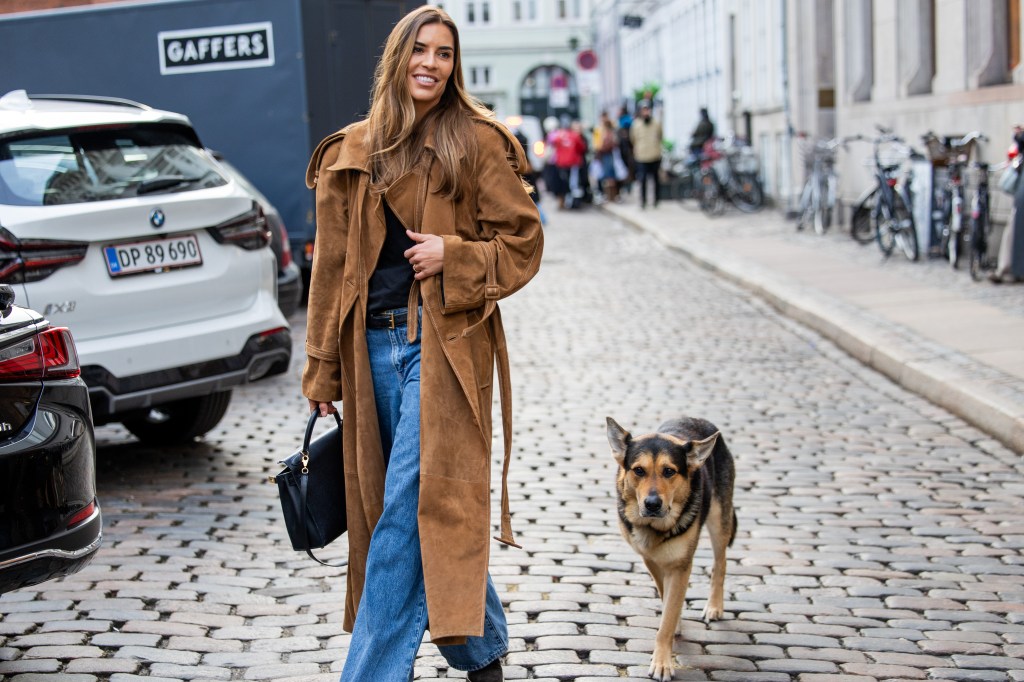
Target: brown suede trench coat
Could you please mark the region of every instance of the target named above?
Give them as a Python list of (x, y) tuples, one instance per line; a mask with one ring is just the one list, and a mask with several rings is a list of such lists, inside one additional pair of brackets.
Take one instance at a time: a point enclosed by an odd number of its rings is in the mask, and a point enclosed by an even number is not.
[[(409, 305), (422, 304), (421, 375), (421, 465), (418, 519), (431, 639), (436, 644), (454, 644), (483, 634), (486, 580), (490, 530), (490, 474), (492, 386), (497, 358), (505, 442), (500, 542), (514, 545), (508, 509), (507, 478), (511, 433), (510, 392), (504, 334), (496, 301), (520, 289), (538, 272), (544, 242), (538, 212), (516, 173), (526, 165), (523, 153), (487, 122), (474, 123), (478, 149), (474, 172), (462, 178), (466, 190), (458, 202), (434, 192), (437, 171), (430, 137), (419, 165), (388, 188), (384, 197), (398, 218), (410, 230), (444, 237), (444, 272), (414, 284)], [(385, 220), (380, 196), (370, 192), (367, 128), (363, 121), (327, 137), (314, 152), (307, 174), (307, 186), (316, 188), (317, 234), (308, 308), (304, 396), (319, 402), (342, 400), (349, 553), (344, 629), (351, 632), (363, 588), (369, 539), (382, 510), (385, 472), (365, 336), (367, 287), (385, 238)], [(415, 338), (415, 316), (410, 316), (410, 338)]]

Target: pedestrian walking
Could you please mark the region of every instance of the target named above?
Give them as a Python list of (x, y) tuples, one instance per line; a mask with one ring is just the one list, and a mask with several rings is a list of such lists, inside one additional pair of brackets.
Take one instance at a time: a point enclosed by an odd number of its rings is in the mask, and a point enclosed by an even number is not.
[(612, 201), (617, 200), (619, 181), (616, 175), (616, 154), (618, 154), (618, 136), (614, 125), (606, 112), (601, 112), (598, 123), (594, 129), (593, 139), (595, 160), (594, 166), (597, 191), (602, 201)]
[(497, 362), (505, 441), (500, 541), (514, 546), (508, 509), (507, 478), (511, 425), (507, 351), (497, 301), (523, 287), (539, 269), (543, 238), (537, 211), (518, 172), (527, 166), (522, 147), (464, 87), (458, 29), (446, 12), (431, 5), (410, 11), (392, 30), (377, 66), (369, 116), (324, 139), (313, 154), (306, 183), (316, 188), (317, 244), (310, 287), (303, 391), (312, 410), (335, 413), (334, 401), (343, 400), (349, 555), (344, 629), (353, 633), (342, 675), (343, 682), (411, 680), (415, 658), (425, 629), (450, 667), (467, 671), (474, 682), (502, 681), (501, 657), (508, 649), (507, 619), (488, 573), (492, 375)]
[[(1014, 195), (1014, 204), (1001, 239), (996, 269), (989, 277), (994, 284), (1024, 281), (1024, 182), (1018, 174)], [(1020, 165), (1024, 154), (1024, 126), (1015, 126), (1013, 138), (1017, 149), (1012, 163)]]
[(634, 120), (630, 130), (630, 137), (633, 147), (633, 154), (637, 169), (637, 180), (640, 191), (640, 208), (646, 208), (647, 202), (647, 189), (649, 182), (653, 187), (653, 205), (657, 208), (659, 196), (659, 181), (658, 176), (661, 163), (662, 137), (662, 128), (660, 123), (652, 117), (650, 106), (645, 103), (641, 105), (638, 118)]
[(624, 104), (619, 111), (617, 132), (620, 156), (626, 169), (626, 176), (621, 184), (620, 191), (629, 192), (636, 175), (635, 163), (630, 135), (633, 118)]
[(558, 181), (554, 191), (559, 201), (559, 208), (576, 208), (584, 195), (582, 172), (584, 167), (588, 148), (579, 123), (565, 120), (549, 139), (554, 148), (554, 164), (558, 172)]

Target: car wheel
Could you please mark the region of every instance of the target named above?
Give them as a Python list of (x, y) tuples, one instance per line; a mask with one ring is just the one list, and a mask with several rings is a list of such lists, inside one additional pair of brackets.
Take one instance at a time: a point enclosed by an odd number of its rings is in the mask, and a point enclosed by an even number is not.
[(213, 429), (224, 416), (231, 399), (231, 391), (224, 391), (205, 396), (180, 400), (157, 406), (138, 417), (124, 420), (123, 425), (141, 441), (148, 444), (179, 444), (189, 442)]

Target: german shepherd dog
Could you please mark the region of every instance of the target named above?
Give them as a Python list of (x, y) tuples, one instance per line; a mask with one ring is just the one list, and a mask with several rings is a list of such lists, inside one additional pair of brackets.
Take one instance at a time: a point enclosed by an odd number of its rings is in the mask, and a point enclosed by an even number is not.
[(706, 420), (686, 417), (666, 421), (655, 433), (634, 437), (610, 417), (607, 421), (607, 435), (612, 452), (619, 466), (616, 483), (620, 529), (625, 539), (642, 558), (655, 582), (663, 603), (663, 611), (648, 675), (662, 682), (671, 681), (675, 664), (672, 649), (690, 577), (693, 559), (702, 526), (708, 527), (714, 557), (710, 593), (703, 614), (705, 622), (721, 618), (723, 612), (726, 547), (732, 545), (737, 525), (733, 502), (735, 472), (733, 458), (717, 428)]

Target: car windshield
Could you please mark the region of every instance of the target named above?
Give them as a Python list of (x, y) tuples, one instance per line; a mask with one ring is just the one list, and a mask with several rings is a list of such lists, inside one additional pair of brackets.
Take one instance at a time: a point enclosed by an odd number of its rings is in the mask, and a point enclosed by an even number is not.
[(212, 187), (227, 184), (211, 156), (178, 127), (155, 125), (133, 125), (40, 133), (0, 141), (0, 204), (27, 206), (59, 205), (108, 200)]

